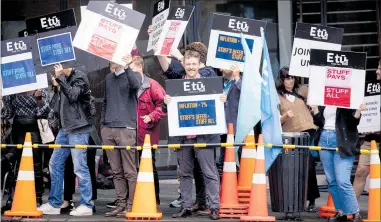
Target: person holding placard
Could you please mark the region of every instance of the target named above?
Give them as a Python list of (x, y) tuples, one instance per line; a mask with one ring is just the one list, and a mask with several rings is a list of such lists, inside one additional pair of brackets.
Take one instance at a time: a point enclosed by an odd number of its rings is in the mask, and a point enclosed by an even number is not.
[[(370, 155), (362, 154), (360, 156), (358, 165), (356, 171), (355, 179), (353, 184), (356, 194), (357, 200), (360, 196), (363, 191), (366, 183), (366, 180), (369, 174), (370, 166)], [(376, 132), (373, 132), (365, 133), (364, 143), (362, 144), (361, 149), (371, 150), (370, 149), (370, 142), (373, 140), (377, 141), (377, 145), (378, 147), (381, 142), (381, 138), (380, 131)], [(381, 79), (381, 59), (379, 62), (377, 72), (376, 70), (377, 80), (380, 81)], [(378, 111), (381, 112), (381, 110)]]
[[(312, 145), (317, 145), (316, 136), (318, 127), (313, 122), (313, 117), (309, 108), (307, 105), (304, 97), (300, 95), (298, 79), (294, 76), (289, 76), (289, 67), (283, 67), (279, 72), (277, 88), (280, 105), (279, 107), (281, 116), (282, 132), (307, 132), (310, 136), (310, 138), (313, 143)], [(319, 198), (320, 196), (317, 182), (315, 164), (315, 159), (318, 156), (316, 151), (314, 151), (316, 156), (312, 155), (309, 156), (307, 194), (307, 199), (309, 202), (307, 209), (308, 212), (316, 212), (315, 199)]]
[[(127, 65), (125, 67), (116, 63), (110, 62), (110, 69), (111, 73), (106, 76), (105, 81), (105, 93), (101, 116), (101, 135), (104, 145), (132, 146), (136, 145), (137, 133), (137, 97), (138, 91), (141, 85), (141, 75), (130, 68), (133, 56), (129, 55), (123, 58)], [(126, 212), (130, 212), (132, 208), (132, 204), (134, 196), (137, 179), (136, 153), (135, 149), (128, 150), (124, 149), (106, 150), (107, 155), (113, 174), (113, 178), (117, 200), (115, 209), (105, 214), (106, 217), (124, 217)]]
[(339, 108), (331, 106), (317, 106), (311, 105), (315, 117), (314, 120), (315, 125), (319, 126), (318, 145), (324, 147), (338, 148), (338, 151), (330, 151), (324, 150), (320, 151), (320, 157), (328, 183), (328, 189), (332, 196), (337, 213), (335, 215), (330, 221), (347, 221), (349, 215), (353, 215), (353, 222), (361, 222), (360, 210), (353, 186), (352, 186), (350, 178), (355, 156), (359, 154), (359, 135), (357, 127), (360, 121), (361, 111), (365, 109), (365, 105), (363, 103), (357, 110), (351, 109)]
[[(196, 148), (182, 148), (177, 151), (177, 157), (181, 172), (180, 191), (183, 199), (182, 208), (179, 213), (173, 215), (174, 218), (191, 216), (192, 212), (192, 192), (193, 180), (194, 156), (193, 152), (195, 152), (201, 168), (204, 177), (206, 188), (206, 192), (209, 202), (211, 211), (210, 218), (214, 220), (219, 218), (218, 210), (220, 206), (219, 189), (219, 180), (214, 153), (215, 148), (204, 148), (200, 149)], [(199, 71), (201, 54), (195, 51), (188, 50), (186, 51), (183, 59), (183, 63), (185, 70), (185, 79), (190, 79), (201, 78)], [(220, 138), (218, 134), (212, 134), (210, 135), (193, 135), (173, 137), (171, 139), (172, 143), (186, 144), (205, 143), (220, 143)], [(167, 95), (164, 98), (164, 103), (169, 104), (171, 100), (171, 96)], [(226, 103), (226, 95), (221, 93), (220, 100)]]
[[(54, 80), (59, 84), (60, 90), (60, 101), (58, 111), (60, 129), (56, 138), (56, 144), (69, 145), (75, 145), (79, 144), (84, 145), (88, 144), (90, 134), (95, 114), (95, 109), (91, 109), (91, 102), (90, 84), (86, 74), (75, 68), (65, 68), (60, 64), (54, 65), (55, 75)], [(74, 168), (74, 172), (79, 179), (78, 182), (81, 197), (80, 205), (69, 214), (73, 216), (88, 216), (93, 214), (93, 204), (91, 203), (92, 195), (92, 187), (89, 169), (87, 165), (87, 149), (54, 149), (49, 164), (51, 183), (51, 187), (48, 202), (42, 205), (38, 208), (43, 214), (52, 215), (59, 215), (62, 202), (62, 194), (65, 166), (65, 162), (71, 152)]]

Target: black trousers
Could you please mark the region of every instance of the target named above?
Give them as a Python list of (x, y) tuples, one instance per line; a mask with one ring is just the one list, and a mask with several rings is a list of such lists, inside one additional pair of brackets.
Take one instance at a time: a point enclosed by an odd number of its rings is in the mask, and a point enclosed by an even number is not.
[[(64, 200), (68, 201), (72, 200), (72, 197), (75, 192), (75, 179), (76, 177), (74, 173), (74, 168), (72, 158), (70, 153), (65, 163), (64, 180)], [(95, 176), (96, 171), (95, 167), (96, 165), (95, 163), (96, 149), (88, 149), (87, 152), (87, 162), (90, 173), (91, 180), (92, 186), (92, 200), (96, 200), (97, 198), (97, 193), (96, 174)]]
[[(42, 143), (40, 135), (38, 126), (37, 119), (33, 118), (21, 117), (15, 117), (13, 121), (12, 130), (12, 139), (14, 144), (24, 144), (26, 132), (30, 132), (32, 137), (32, 143), (40, 144)], [(36, 197), (41, 198), (44, 191), (43, 183), (42, 160), (44, 149), (36, 148), (38, 149), (33, 149), (33, 159), (35, 179), (35, 183)], [(22, 153), (22, 149), (17, 149), (16, 152), (17, 169), (17, 173), (21, 159)], [(16, 177), (17, 179), (17, 174)]]
[[(152, 154), (152, 160), (153, 170), (154, 182), (156, 198), (156, 204), (159, 205), (160, 205), (160, 192), (159, 179), (157, 170), (156, 165), (156, 150), (152, 149), (151, 148)], [(142, 152), (142, 150), (140, 150), (138, 151), (139, 155), (139, 163), (141, 158)]]
[(316, 175), (316, 171), (315, 166), (316, 161), (315, 157), (314, 157), (310, 155), (309, 158), (308, 174), (307, 195), (307, 200), (311, 202), (311, 201), (314, 202), (315, 200), (316, 199), (320, 197)]

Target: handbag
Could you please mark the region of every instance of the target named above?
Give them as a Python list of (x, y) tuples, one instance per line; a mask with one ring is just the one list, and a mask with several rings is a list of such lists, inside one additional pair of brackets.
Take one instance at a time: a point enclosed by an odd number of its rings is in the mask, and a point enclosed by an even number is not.
[(37, 120), (40, 134), (42, 141), (43, 144), (45, 144), (49, 143), (54, 142), (55, 138), (51, 129), (49, 126), (48, 120), (46, 119), (39, 119)]

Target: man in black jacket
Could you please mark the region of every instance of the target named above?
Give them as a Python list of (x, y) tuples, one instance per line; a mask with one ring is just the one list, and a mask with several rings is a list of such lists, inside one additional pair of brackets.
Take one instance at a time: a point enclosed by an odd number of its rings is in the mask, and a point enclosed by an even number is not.
[[(94, 115), (94, 109), (90, 102), (91, 98), (89, 81), (86, 75), (82, 72), (73, 68), (68, 68), (64, 69), (61, 64), (54, 65), (55, 73), (55, 79), (60, 88), (60, 101), (58, 115), (60, 129), (56, 138), (56, 144), (63, 144), (74, 145), (78, 144), (87, 145), (92, 127), (92, 123)], [(60, 214), (60, 210), (62, 199), (62, 192), (65, 164), (65, 160), (67, 159), (70, 152), (73, 160), (74, 172), (78, 178), (81, 198), (79, 207), (69, 213), (73, 216), (88, 216), (93, 214), (93, 204), (91, 203), (92, 195), (92, 187), (89, 170), (87, 164), (87, 149), (71, 149), (61, 148), (54, 150), (49, 163), (51, 182), (50, 194), (48, 199), (48, 203), (42, 205), (38, 208), (45, 214), (54, 215)]]
[[(105, 90), (104, 101), (102, 106), (101, 121), (101, 135), (104, 145), (132, 146), (136, 145), (137, 127), (137, 93), (141, 84), (141, 75), (133, 71), (128, 67), (132, 60), (132, 56), (128, 56), (123, 59), (127, 63), (126, 67), (110, 62), (110, 69), (111, 73), (106, 76), (105, 81)], [(123, 149), (106, 150), (107, 155), (113, 174), (113, 179), (117, 198), (116, 207), (113, 211), (105, 213), (105, 216), (112, 217), (124, 217), (125, 211), (129, 212), (132, 208), (132, 201), (134, 196), (137, 179), (137, 175), (135, 153), (134, 149), (129, 150)]]

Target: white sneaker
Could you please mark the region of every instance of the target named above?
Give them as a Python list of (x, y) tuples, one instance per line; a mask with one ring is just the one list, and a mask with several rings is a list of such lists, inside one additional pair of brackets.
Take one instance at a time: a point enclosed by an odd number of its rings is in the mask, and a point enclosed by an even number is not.
[(55, 208), (51, 205), (49, 204), (51, 203), (44, 203), (46, 204), (42, 204), (39, 208), (36, 209), (43, 212), (43, 214), (48, 215), (60, 215), (60, 208)]
[(93, 210), (85, 205), (80, 205), (80, 206), (70, 212), (70, 215), (73, 216), (89, 216), (93, 215)]

